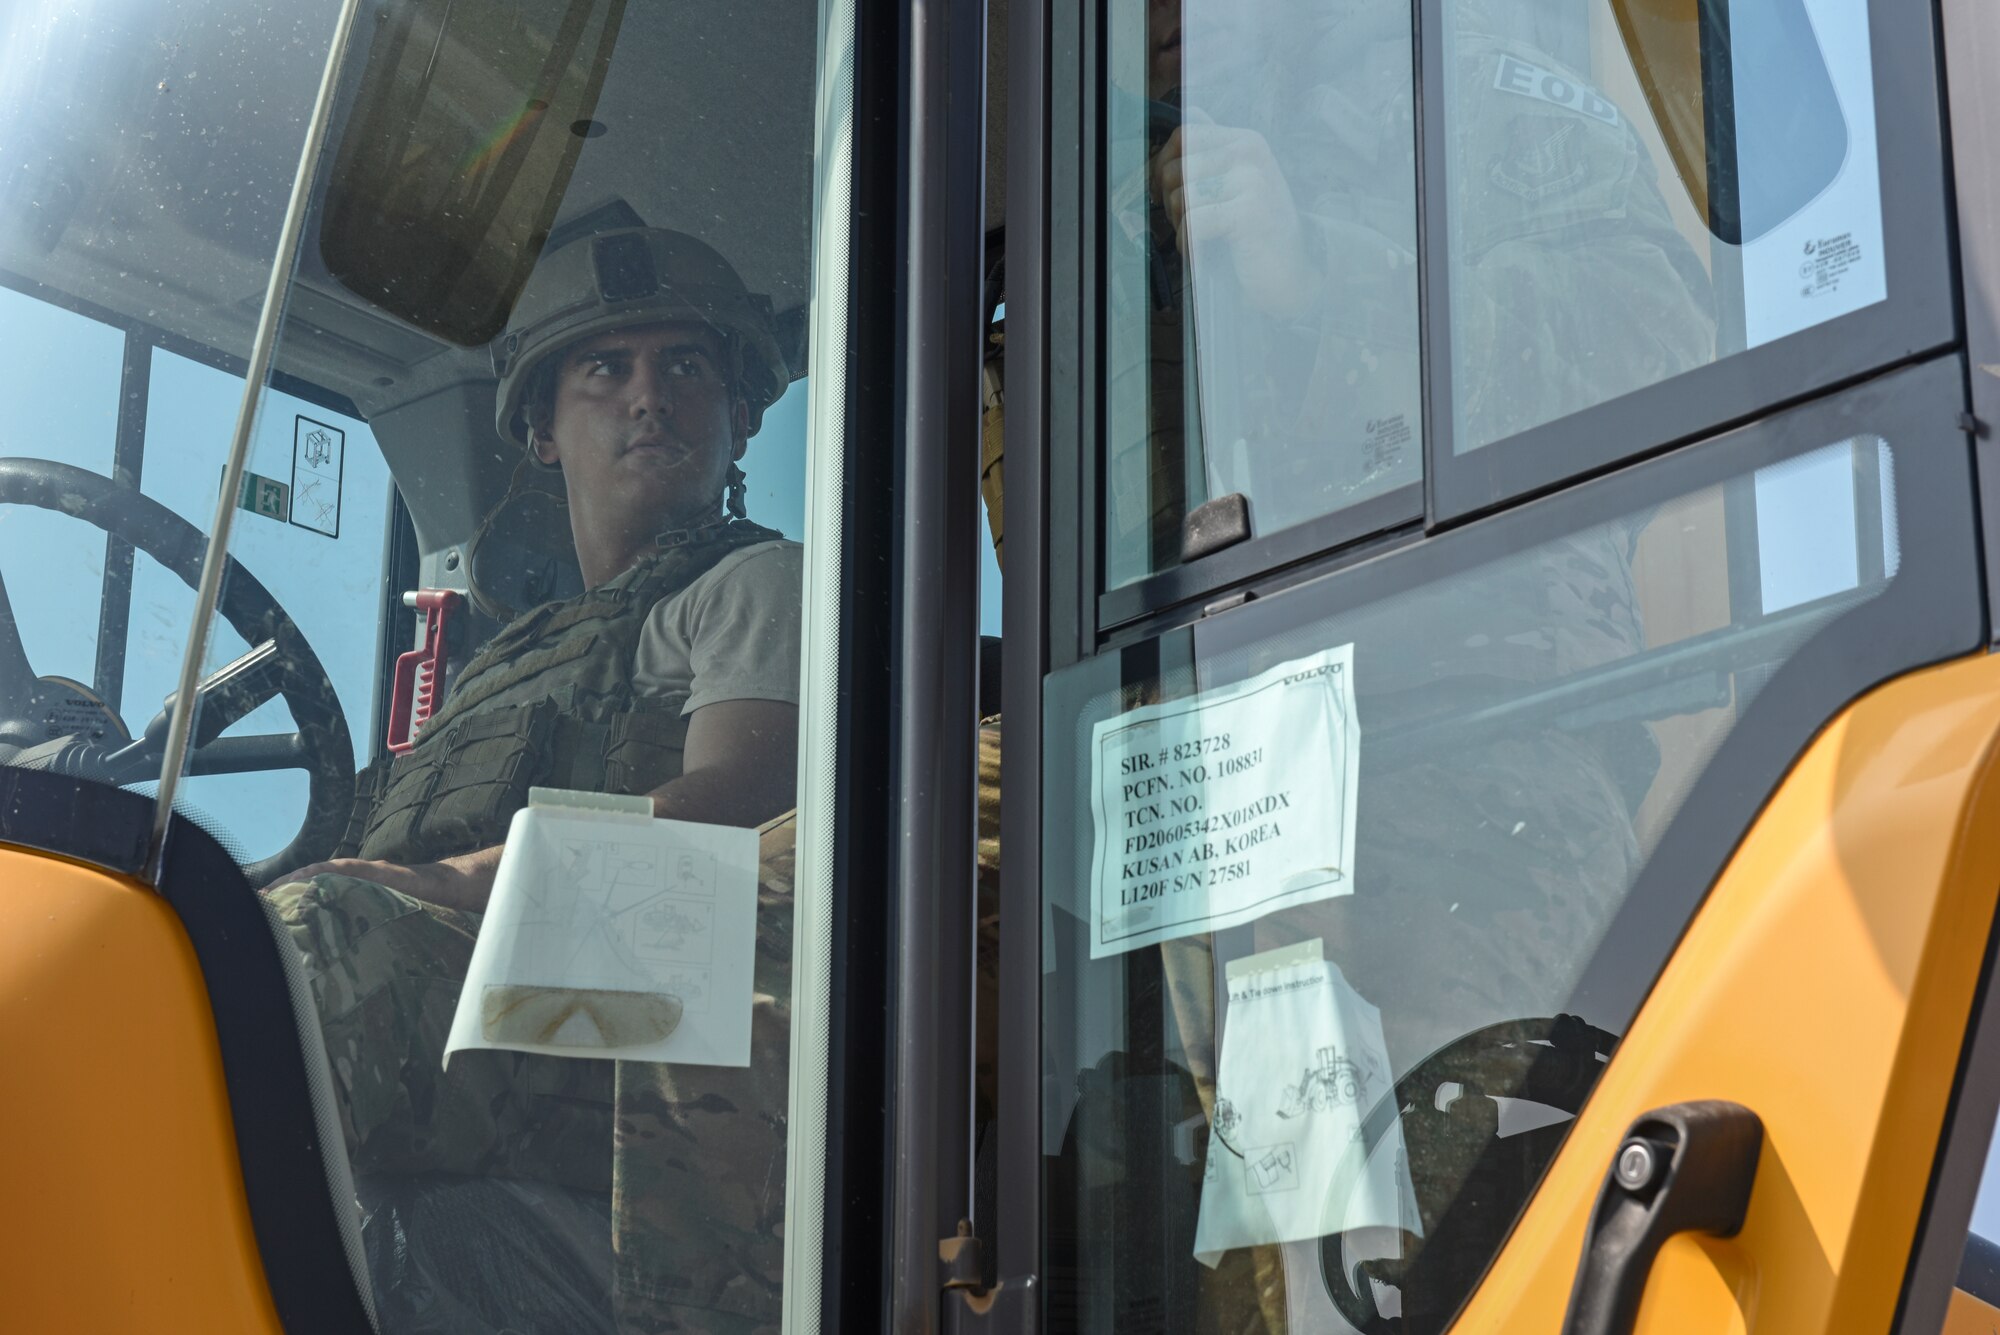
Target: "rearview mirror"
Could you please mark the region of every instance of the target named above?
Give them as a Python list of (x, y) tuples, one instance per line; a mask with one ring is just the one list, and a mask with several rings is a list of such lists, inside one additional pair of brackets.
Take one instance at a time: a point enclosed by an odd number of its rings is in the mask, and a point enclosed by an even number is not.
[(319, 237), (320, 254), (331, 275), (353, 292), (413, 325), (463, 346), (485, 345), (500, 333), (549, 233), (585, 140), (623, 18), (625, 0), (554, 0), (538, 6), (511, 0), (391, 0), (379, 9), (356, 96), (335, 149)]

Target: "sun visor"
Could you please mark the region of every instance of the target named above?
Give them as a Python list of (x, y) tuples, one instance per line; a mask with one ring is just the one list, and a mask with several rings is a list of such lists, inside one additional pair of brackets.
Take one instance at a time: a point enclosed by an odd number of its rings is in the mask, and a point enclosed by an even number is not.
[(482, 346), (501, 332), (547, 238), (587, 136), (624, 15), (626, 0), (576, 0), (535, 11), (503, 0), (395, 0), (380, 9), (357, 92), (336, 146), (318, 244), (328, 272), (357, 295), (424, 330), (463, 346)]

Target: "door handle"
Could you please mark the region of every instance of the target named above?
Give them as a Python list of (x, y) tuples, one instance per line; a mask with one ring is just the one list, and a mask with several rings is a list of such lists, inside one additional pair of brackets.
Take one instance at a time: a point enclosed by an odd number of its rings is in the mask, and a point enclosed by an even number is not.
[(1564, 1335), (1627, 1335), (1633, 1329), (1648, 1273), (1661, 1246), (1676, 1233), (1698, 1230), (1719, 1237), (1733, 1237), (1741, 1228), (1753, 1186), (1763, 1138), (1761, 1120), (1750, 1109), (1724, 1100), (1684, 1102), (1652, 1110), (1636, 1119), (1620, 1143), (1590, 1221), (1563, 1328)]

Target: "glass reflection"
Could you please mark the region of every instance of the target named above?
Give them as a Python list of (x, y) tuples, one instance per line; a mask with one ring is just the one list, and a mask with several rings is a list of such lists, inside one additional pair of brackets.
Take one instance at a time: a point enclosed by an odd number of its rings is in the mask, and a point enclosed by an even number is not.
[[(1568, 1013), (1607, 932), (1692, 787), (1772, 678), (1823, 626), (1884, 591), (1902, 565), (1891, 450), (1864, 435), (1679, 495), (1449, 569), (1450, 539), (1381, 564), (1372, 600), (1355, 605), (1338, 576), (1079, 664), (1049, 679), (1044, 866), (1045, 1265), (1066, 1286), (1050, 1298), (1066, 1329), (1100, 1331), (1151, 1319), (1161, 1329), (1443, 1330), (1503, 1240), (1614, 1046), (1623, 1018)], [(1247, 702), (1305, 690), (1315, 673), (1349, 663), (1357, 725), (1337, 746), (1308, 708)], [(1356, 851), (1337, 882), (1281, 858), (1352, 818)], [(1351, 817), (1336, 752), (1359, 748)], [(1106, 744), (1151, 726), (1145, 746)], [(1395, 579), (1396, 561), (1435, 573)]]
[(1410, 24), (1407, 6), (1382, 0), (1333, 8), (1276, 0), (1245, 4), (1155, 2), (1112, 11), (1108, 257), (1110, 310), (1105, 551), (1107, 584), (1115, 586), (1180, 562), (1183, 516), (1208, 499), (1238, 492), (1247, 498), (1254, 534), (1277, 532), (1416, 480), (1421, 470)]
[(1886, 295), (1867, 0), (1776, 0), (1754, 5), (1607, 0), (1553, 7), (1526, 0), (1445, 0), (1442, 39), (1455, 450), (1471, 451), (1874, 303)]

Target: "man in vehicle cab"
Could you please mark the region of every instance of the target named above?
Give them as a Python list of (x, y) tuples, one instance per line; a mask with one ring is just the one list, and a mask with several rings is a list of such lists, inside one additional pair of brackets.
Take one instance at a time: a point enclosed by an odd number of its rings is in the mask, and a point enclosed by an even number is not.
[[(495, 420), (500, 432), (525, 446), (532, 464), (561, 471), (585, 594), (517, 617), (456, 675), (452, 696), (424, 728), (422, 741), (376, 782), (355, 854), (297, 870), (287, 881), (328, 873), (362, 877), (440, 907), (478, 912), (490, 891), (506, 823), (532, 784), (652, 794), (657, 816), (752, 827), (792, 805), (801, 548), (745, 518), (740, 458), (785, 383), (785, 368), (767, 317), (722, 256), (692, 237), (657, 229), (623, 229), (571, 240), (537, 267), (495, 358), (504, 364)], [(496, 719), (505, 716), (512, 742), (490, 763), (469, 765), (463, 751), (473, 731), (492, 753)], [(539, 774), (494, 775), (507, 755), (543, 752)]]
[[(415, 1218), (427, 1183), (502, 1180), (564, 1189), (581, 1206), (574, 1250), (585, 1268), (609, 1264), (615, 1062), (477, 1049), (440, 1061), (509, 822), (535, 786), (650, 795), (658, 817), (750, 828), (793, 806), (802, 548), (745, 519), (742, 456), (788, 378), (767, 312), (721, 255), (692, 236), (628, 226), (570, 240), (541, 260), (495, 350), (498, 430), (529, 452), (523, 465), (560, 469), (585, 592), (514, 618), (453, 677), (450, 694), (411, 750), (362, 782), (354, 820), (336, 856), (280, 877), (266, 892), (305, 960), (364, 1210), (383, 1202)], [(509, 1229), (494, 1213), (522, 1215), (514, 1236), (523, 1257), (545, 1244), (550, 1208), (489, 1193), (474, 1206), (485, 1218), (482, 1265), (504, 1264), (491, 1245)], [(602, 1275), (568, 1287), (606, 1303), (611, 1285)]]

